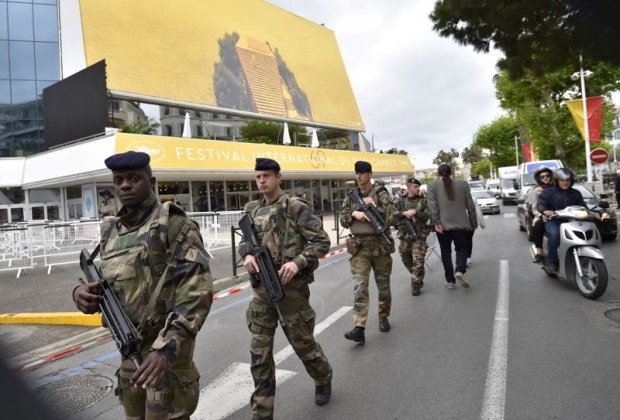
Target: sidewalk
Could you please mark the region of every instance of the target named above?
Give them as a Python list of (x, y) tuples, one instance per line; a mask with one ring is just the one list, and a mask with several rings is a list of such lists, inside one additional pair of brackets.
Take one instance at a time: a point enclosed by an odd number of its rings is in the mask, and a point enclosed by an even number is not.
[[(100, 326), (99, 317), (81, 314), (76, 309), (71, 297), (71, 292), (78, 283), (77, 279), (83, 275), (76, 261), (75, 265), (54, 266), (49, 276), (45, 267), (36, 267), (16, 278), (14, 272), (0, 272), (0, 309), (0, 354), (9, 359), (9, 366), (16, 371), (31, 368), (43, 362), (62, 357), (66, 352), (77, 351), (100, 340), (109, 339), (109, 332)], [(209, 263), (214, 280), (214, 295), (241, 283), (247, 281), (247, 274), (242, 267), (237, 269), (237, 276), (234, 275), (232, 248), (211, 251), (213, 258)], [(343, 247), (344, 239), (338, 245), (333, 214), (325, 214), (324, 219), (324, 227), (332, 242), (332, 252)], [(235, 255), (235, 261), (240, 260)]]

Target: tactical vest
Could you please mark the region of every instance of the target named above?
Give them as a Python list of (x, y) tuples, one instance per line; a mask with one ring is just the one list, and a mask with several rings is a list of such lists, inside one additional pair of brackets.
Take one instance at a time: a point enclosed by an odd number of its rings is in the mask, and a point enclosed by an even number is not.
[[(412, 209), (421, 212), (427, 210), (426, 198), (417, 195), (415, 198), (409, 198), (408, 196), (404, 196), (400, 199), (403, 205), (404, 211)], [(405, 225), (405, 221), (403, 217), (399, 217), (397, 238), (402, 239), (413, 240), (413, 238), (409, 230)], [(425, 239), (430, 232), (430, 225), (419, 220), (418, 220), (414, 222), (418, 229), (419, 237), (418, 239)]]
[[(351, 225), (349, 228), (351, 233), (355, 236), (360, 236), (379, 235), (371, 223), (363, 222), (353, 218)], [(362, 194), (360, 190), (360, 195), (363, 198), (367, 196), (372, 198), (380, 207), (380, 203), (378, 197), (379, 191), (384, 190), (387, 192), (384, 187), (380, 186), (373, 186), (370, 191), (366, 194)]]
[[(297, 225), (290, 212), (293, 202), (300, 200), (305, 203), (305, 200), (297, 197), (292, 197), (287, 194), (283, 194), (282, 200), (277, 203), (260, 207), (258, 201), (252, 201), (247, 204), (245, 209), (247, 213), (251, 215), (254, 222), (254, 228), (257, 238), (261, 244), (267, 246), (278, 269), (285, 263), (291, 261), (302, 252), (307, 242), (301, 235), (297, 234)], [(307, 267), (298, 275), (305, 277), (307, 282), (313, 282), (313, 277), (312, 271), (317, 267)]]
[[(143, 312), (146, 308), (166, 267), (169, 249), (168, 238), (168, 227), (170, 212), (187, 217), (185, 223), (195, 224), (185, 213), (182, 208), (171, 202), (166, 202), (157, 209), (139, 226), (121, 235), (115, 225), (114, 219), (102, 223), (101, 258), (101, 270), (104, 277), (111, 279), (111, 283), (122, 305), (133, 324), (138, 326), (143, 316)], [(174, 308), (174, 297), (176, 286), (173, 281), (167, 279), (160, 292), (155, 307), (155, 314), (146, 314), (151, 317), (152, 333), (156, 334), (162, 328), (168, 313)], [(144, 331), (148, 336), (150, 331)]]

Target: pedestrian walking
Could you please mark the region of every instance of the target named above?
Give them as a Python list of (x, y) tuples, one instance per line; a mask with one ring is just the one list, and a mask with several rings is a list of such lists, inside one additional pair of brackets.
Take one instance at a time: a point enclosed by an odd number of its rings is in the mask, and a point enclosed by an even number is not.
[[(276, 386), (275, 365), (273, 354), (274, 337), (278, 322), (278, 309), (284, 321), (283, 332), (315, 384), (315, 405), (326, 405), (331, 397), (332, 369), (319, 343), (314, 339), (315, 313), (309, 302), (310, 292), (309, 286), (314, 280), (314, 270), (319, 266), (319, 259), (328, 252), (331, 242), (319, 218), (314, 215), (304, 200), (284, 193), (280, 185), (282, 178), (278, 161), (266, 158), (257, 158), (255, 165), (255, 180), (262, 197), (245, 205), (244, 212), (253, 218), (255, 234), (262, 245), (268, 247), (277, 269), (285, 296), (276, 306), (270, 301), (262, 283), (253, 283), (253, 298), (247, 310), (247, 323), (252, 336), (250, 345), (251, 361), (251, 373), (256, 387), (250, 401), (253, 419), (273, 419)], [(249, 251), (244, 241), (239, 245), (244, 267), (249, 273), (256, 274), (259, 268), (255, 258)]]
[[(467, 258), (469, 251), (469, 232), (475, 230), (478, 225), (476, 213), (476, 205), (473, 200), (468, 183), (463, 180), (452, 180), (452, 168), (447, 164), (441, 164), (438, 168), (438, 178), (429, 184), (427, 190), (427, 201), (431, 216), (431, 223), (436, 229), (447, 288), (453, 290), (457, 279), (463, 288), (470, 288), (470, 282), (465, 278)], [(456, 255), (456, 268), (452, 261), (452, 246), (453, 242)]]
[[(102, 238), (97, 250), (100, 250), (102, 276), (109, 279), (129, 319), (141, 334), (142, 342), (139, 348), (139, 368), (130, 359), (123, 359), (117, 373), (118, 385), (116, 391), (128, 419), (189, 419), (197, 405), (200, 390), (199, 373), (193, 360), (196, 337), (209, 312), (213, 297), (213, 282), (209, 267), (209, 259), (198, 227), (181, 208), (172, 203), (160, 204), (153, 191), (155, 184), (148, 153), (130, 152), (113, 155), (105, 160), (106, 166), (111, 170), (115, 192), (123, 206), (115, 217), (102, 222)], [(72, 295), (78, 309), (87, 314), (96, 313), (103, 297), (97, 293), (98, 281), (75, 287)], [(169, 246), (177, 242), (181, 244), (171, 253)]]
[[(399, 208), (399, 215), (401, 219), (398, 225), (398, 229), (397, 236), (400, 242), (398, 248), (402, 263), (406, 267), (410, 274), (412, 295), (417, 296), (421, 294), (421, 290), (424, 284), (425, 268), (425, 260), (428, 247), (427, 238), (430, 232), (430, 225), (427, 223), (430, 219), (430, 213), (428, 209), (426, 197), (422, 194), (420, 189), (421, 183), (416, 178), (412, 177), (407, 179), (406, 186), (406, 194), (401, 198)], [(415, 227), (413, 234), (406, 224), (406, 219), (409, 219)]]
[[(352, 255), (350, 259), (350, 269), (353, 276), (354, 305), (353, 312), (354, 329), (345, 332), (345, 338), (359, 343), (365, 343), (365, 328), (369, 307), (369, 281), (370, 271), (373, 270), (378, 291), (378, 306), (379, 326), (380, 332), (388, 332), (391, 327), (388, 319), (391, 311), (391, 301), (390, 278), (392, 270), (392, 254), (395, 250), (394, 241), (389, 231), (383, 234), (379, 233), (358, 203), (354, 203), (349, 195), (344, 199), (339, 221), (342, 226), (350, 229), (351, 235), (347, 240), (347, 249)], [(370, 163), (365, 161), (357, 161), (354, 166), (357, 184), (355, 188), (362, 199), (365, 207), (375, 211), (385, 224), (392, 226), (397, 223), (396, 208), (388, 191), (382, 185), (375, 185), (371, 182), (372, 174), (372, 167)]]

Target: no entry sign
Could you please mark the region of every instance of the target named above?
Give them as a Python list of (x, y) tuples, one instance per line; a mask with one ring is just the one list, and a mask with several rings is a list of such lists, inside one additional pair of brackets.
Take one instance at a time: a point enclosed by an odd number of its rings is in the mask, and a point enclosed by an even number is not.
[(592, 150), (590, 154), (590, 159), (593, 164), (602, 164), (608, 161), (609, 156), (608, 152), (604, 149), (600, 148), (595, 148), (597, 149)]

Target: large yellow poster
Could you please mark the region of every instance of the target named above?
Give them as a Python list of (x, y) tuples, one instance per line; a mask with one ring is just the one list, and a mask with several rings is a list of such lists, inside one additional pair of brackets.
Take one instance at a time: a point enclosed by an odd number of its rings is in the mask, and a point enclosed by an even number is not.
[(359, 160), (369, 161), (373, 167), (373, 172), (376, 176), (414, 173), (410, 159), (404, 155), (372, 153), (301, 147), (207, 140), (187, 139), (120, 133), (116, 133), (116, 152), (121, 153), (129, 150), (147, 152), (151, 157), (151, 166), (156, 169), (230, 172), (246, 171), (253, 172), (256, 157), (267, 157), (277, 160), (280, 164), (283, 172), (312, 173), (314, 178), (318, 179), (330, 177), (337, 173), (353, 176), (355, 162)]
[(363, 123), (333, 31), (261, 0), (178, 0), (80, 0), (87, 66), (106, 59), (108, 89), (143, 97), (160, 98), (222, 109), (227, 109), (291, 120), (314, 122), (363, 131)]

